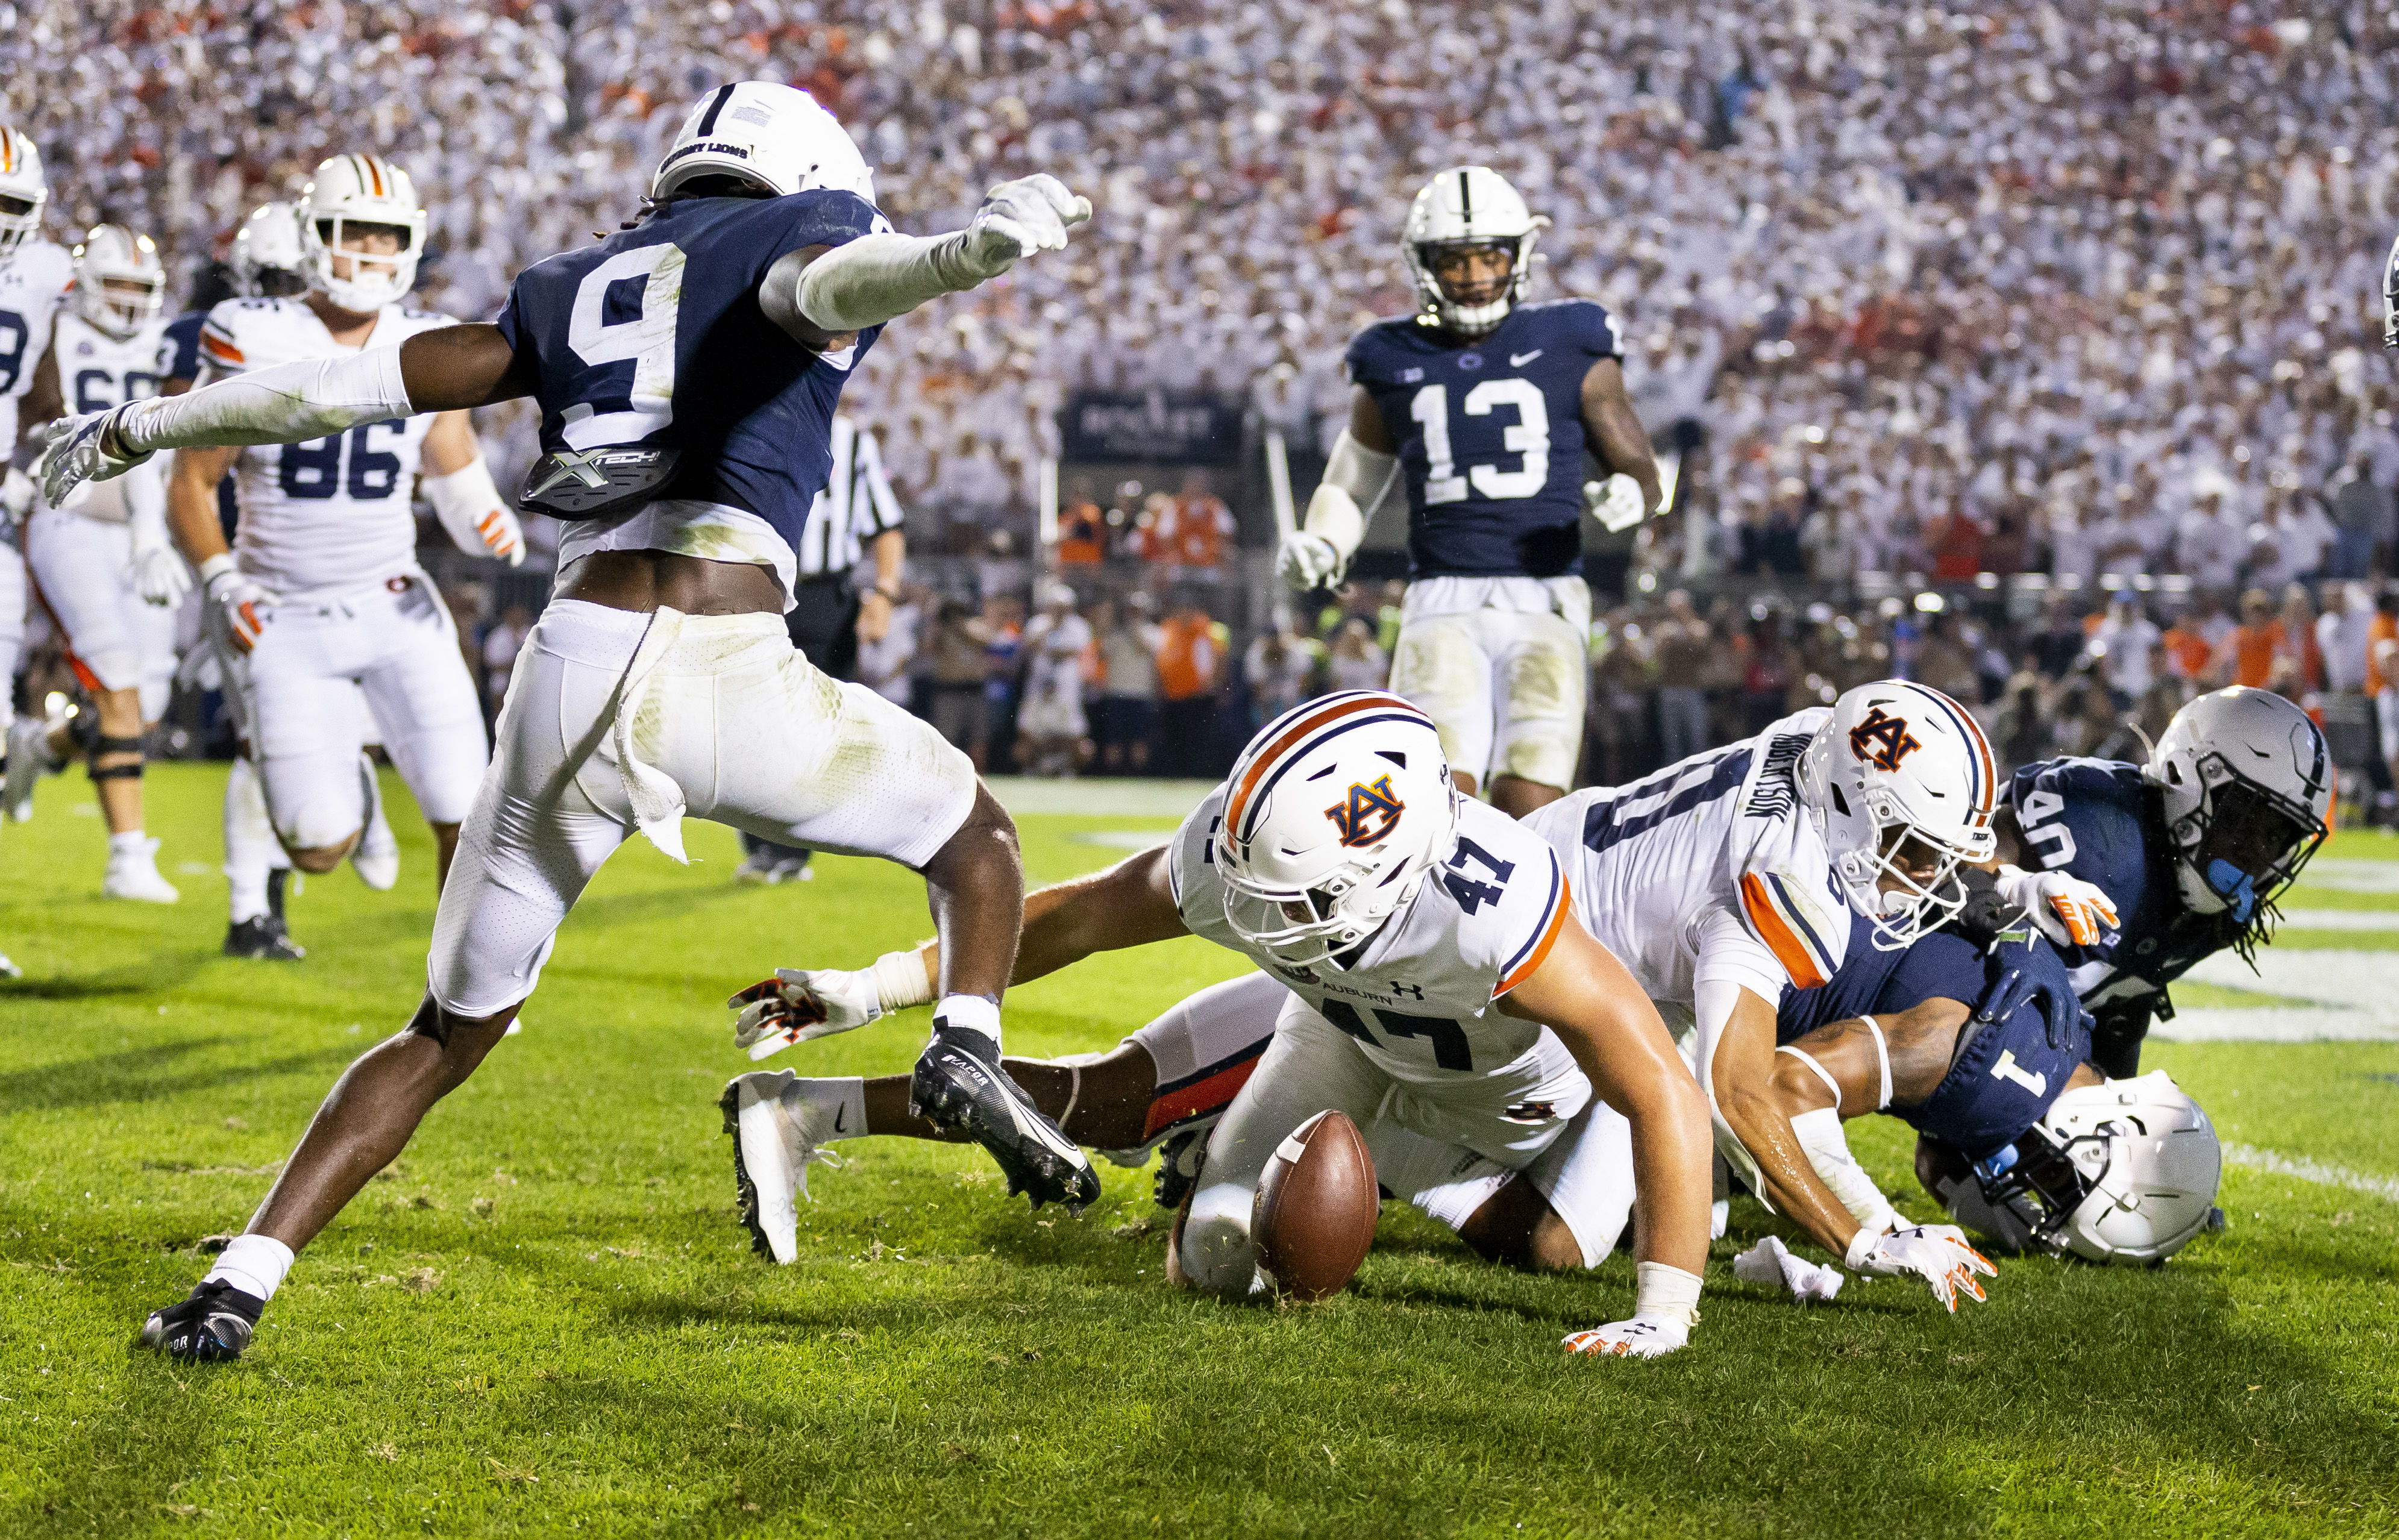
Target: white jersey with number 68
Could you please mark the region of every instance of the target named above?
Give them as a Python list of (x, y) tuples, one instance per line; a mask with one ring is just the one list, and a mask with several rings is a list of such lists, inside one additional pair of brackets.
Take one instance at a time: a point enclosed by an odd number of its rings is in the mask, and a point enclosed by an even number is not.
[[(241, 570), (281, 597), (358, 590), (415, 570), (415, 527), (410, 508), (422, 445), (434, 418), (421, 414), (356, 426), (344, 434), (299, 444), (257, 446), (241, 450), (235, 470), (239, 520), (234, 548)], [(277, 364), (341, 356), (399, 343), (416, 333), (456, 324), (452, 317), (395, 304), (384, 307), (361, 348), (342, 347), (305, 303), (296, 297), (227, 300), (210, 312), (199, 343), (210, 380)]]

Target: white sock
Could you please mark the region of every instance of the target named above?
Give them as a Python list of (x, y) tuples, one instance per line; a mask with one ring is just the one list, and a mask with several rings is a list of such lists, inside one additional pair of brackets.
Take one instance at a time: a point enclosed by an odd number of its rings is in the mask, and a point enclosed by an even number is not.
[(270, 1300), (293, 1263), (295, 1254), (281, 1242), (263, 1235), (244, 1234), (231, 1241), (202, 1282), (224, 1280), (239, 1290), (264, 1300)]
[(269, 821), (257, 772), (248, 758), (237, 758), (230, 768), (224, 810), (224, 831), (226, 854), (224, 871), (230, 885), (230, 920), (237, 925), (268, 914), (267, 882), (270, 869), (288, 864)]
[(1001, 1042), (1000, 1012), (996, 1003), (980, 995), (952, 994), (942, 998), (936, 1008), (936, 1019), (952, 1028), (970, 1030), (989, 1037), (996, 1046)]
[(829, 1077), (796, 1080), (793, 1088), (810, 1104), (832, 1115), (820, 1126), (828, 1130), (823, 1134), (821, 1142), (862, 1137), (868, 1133), (863, 1077)]
[(130, 831), (112, 833), (109, 838), (109, 846), (112, 857), (121, 853), (133, 853), (146, 856), (150, 854), (144, 831), (140, 827)]

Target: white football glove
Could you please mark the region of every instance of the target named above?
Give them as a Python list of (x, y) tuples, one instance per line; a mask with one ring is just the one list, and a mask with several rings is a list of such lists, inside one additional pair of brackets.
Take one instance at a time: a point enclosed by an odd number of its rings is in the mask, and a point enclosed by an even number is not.
[(136, 589), (147, 603), (170, 608), (180, 604), (193, 585), (189, 567), (162, 529), (146, 530), (142, 520), (133, 520), (132, 564)]
[(22, 521), (29, 512), (35, 492), (34, 481), (23, 471), (12, 466), (0, 472), (0, 508), (13, 520)]
[(1339, 582), (1346, 563), (1335, 544), (1324, 536), (1301, 528), (1281, 536), (1277, 561), (1279, 574), (1291, 588), (1303, 591), (1330, 587)]
[(2024, 910), (2045, 937), (2057, 946), (2087, 947), (2100, 943), (2106, 931), (2118, 927), (2119, 912), (2106, 893), (2099, 886), (2059, 871), (2033, 871), (2002, 865), (1998, 874), (1997, 887), (2003, 900)]
[(222, 554), (211, 558), (201, 567), (213, 623), (222, 627), (227, 639), (240, 653), (249, 654), (263, 633), (265, 613), (275, 601), (272, 593), (237, 569), (231, 555)]
[(1009, 271), (1021, 258), (1039, 250), (1064, 249), (1069, 228), (1091, 219), (1091, 206), (1087, 198), (1072, 194), (1054, 175), (1038, 174), (993, 185), (968, 226), (961, 250), (964, 260), (981, 282)]
[(1837, 1268), (1809, 1263), (1791, 1253), (1779, 1237), (1769, 1236), (1734, 1258), (1733, 1268), (1737, 1279), (1771, 1288), (1787, 1288), (1795, 1302), (1803, 1305), (1813, 1303), (1828, 1303), (1837, 1296), (1846, 1277)]
[(1864, 1231), (1850, 1248), (1850, 1265), (1883, 1277), (1916, 1276), (1923, 1280), (1936, 1300), (1954, 1315), (1958, 1305), (1958, 1295), (1961, 1290), (1979, 1302), (1988, 1298), (1973, 1275), (1997, 1277), (1997, 1269), (1970, 1244), (1962, 1229), (1954, 1225), (1919, 1225), (1872, 1237)]
[(1691, 1327), (1676, 1316), (1637, 1315), (1628, 1320), (1574, 1333), (1562, 1340), (1565, 1349), (1571, 1353), (1653, 1358), (1679, 1350), (1688, 1344)]
[(728, 998), (727, 1007), (739, 1010), (735, 1022), (736, 1044), (756, 1061), (801, 1042), (865, 1026), (885, 1014), (873, 969), (857, 970), (778, 968), (775, 977), (746, 988)]
[(521, 520), (514, 511), (504, 503), (495, 505), (476, 520), (473, 528), (481, 542), (483, 551), (513, 567), (522, 566), (525, 548)]
[(1586, 507), (1604, 527), (1611, 533), (1620, 533), (1639, 524), (1648, 514), (1647, 502), (1638, 482), (1628, 475), (1619, 473), (1610, 476), (1604, 483), (1586, 483), (1584, 490)]
[(130, 402), (101, 412), (61, 416), (48, 425), (47, 446), (35, 470), (45, 498), (52, 507), (62, 507), (75, 488), (88, 480), (105, 480), (120, 475), (153, 457), (148, 453), (125, 458), (103, 451), (102, 443), (116, 415), (128, 411)]

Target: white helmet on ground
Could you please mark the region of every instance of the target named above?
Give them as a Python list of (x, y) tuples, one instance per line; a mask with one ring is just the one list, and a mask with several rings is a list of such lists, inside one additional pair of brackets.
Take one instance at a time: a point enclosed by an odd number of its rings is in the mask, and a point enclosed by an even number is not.
[(2070, 1089), (2058, 1096), (2043, 1118), (2008, 1148), (1976, 1165), (1974, 1180), (1949, 1188), (1951, 1213), (1959, 1222), (2020, 1250), (2036, 1248), (2112, 1265), (2159, 1263), (2215, 1223), (2222, 1165), (2219, 1139), (2203, 1111), (2162, 1070), (2135, 1077)]
[(308, 258), (304, 246), (299, 211), (294, 204), (278, 201), (261, 205), (246, 218), (233, 240), (229, 262), (237, 292), (249, 297), (265, 297), (305, 290)]
[[(1422, 301), (1446, 330), (1469, 337), (1484, 335), (1499, 326), (1523, 292), (1538, 233), (1550, 221), (1531, 213), (1522, 196), (1503, 176), (1484, 166), (1450, 167), (1435, 174), (1414, 198), (1403, 232), (1403, 253)], [(1511, 253), (1511, 269), (1495, 295), (1468, 304), (1454, 300), (1433, 273), (1436, 257), (1443, 248), (1487, 245), (1504, 248)]]
[(2298, 706), (2271, 692), (2235, 686), (2198, 696), (2176, 712), (2154, 748), (2144, 777), (2160, 790), (2175, 849), (2175, 876), (2186, 906), (2200, 913), (2227, 913), (2241, 928), (2243, 955), (2267, 935), (2273, 898), (2298, 872), (2325, 837), (2335, 776), (2324, 736)]
[(5, 266), (19, 247), (37, 235), (48, 194), (40, 155), (32, 138), (19, 129), (0, 124), (0, 268)]
[(73, 251), (72, 299), (76, 314), (102, 333), (120, 341), (131, 336), (164, 308), (165, 270), (152, 240), (121, 224), (103, 223), (93, 227)]
[(1317, 965), (1363, 942), (1415, 895), (1428, 871), (1451, 850), (1457, 832), (1456, 795), (1434, 723), (1418, 707), (1385, 691), (1351, 691), (1319, 697), (1280, 716), (1261, 730), (1237, 759), (1215, 845), (1227, 923), (1244, 940), (1290, 966)]
[[(307, 283), (342, 309), (364, 315), (400, 299), (413, 288), (427, 221), (407, 172), (377, 155), (345, 154), (321, 162), (300, 197), (302, 243)], [(344, 249), (357, 224), (398, 230), (402, 239), (395, 254), (370, 254)], [(335, 276), (336, 255), (351, 271), (347, 278)]]
[(706, 176), (737, 176), (757, 182), (780, 196), (815, 188), (847, 190), (873, 203), (873, 175), (852, 140), (837, 120), (804, 90), (769, 81), (745, 81), (718, 87), (691, 110), (653, 177), (649, 196), (660, 200), (685, 182)]
[[(1997, 787), (1996, 764), (1983, 732), (1964, 708), (1939, 692), (1909, 681), (1887, 680), (1844, 692), (1799, 759), (1800, 797), (1816, 814), (1835, 871), (1853, 908), (1869, 922), (1869, 934), (1877, 950), (1899, 951), (1946, 921), (1963, 906), (1964, 889), (1953, 879), (1958, 865), (1987, 862), (1997, 846), (1991, 820)], [(1908, 868), (1930, 865), (1930, 877), (1911, 875)]]

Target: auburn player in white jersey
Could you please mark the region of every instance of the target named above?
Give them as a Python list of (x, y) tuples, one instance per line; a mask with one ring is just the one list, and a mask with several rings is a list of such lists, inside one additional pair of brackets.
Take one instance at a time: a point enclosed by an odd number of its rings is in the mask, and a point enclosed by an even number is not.
[[(73, 272), (69, 252), (39, 236), (47, 192), (41, 158), (30, 135), (0, 124), (0, 681), (13, 680), (22, 645), (28, 587), (19, 529), (34, 498), (33, 481), (10, 461), (23, 430), (57, 415), (54, 373), (49, 387), (36, 393), (37, 365), (47, 356), (55, 318), (66, 300)], [(38, 761), (28, 741), (40, 735), (40, 723), (12, 723), (8, 734), (11, 749), (26, 750), (10, 779), (24, 781)], [(0, 975), (18, 977), (18, 966), (0, 953)], [(29, 408), (20, 422), (20, 402)]]
[[(1285, 992), (1273, 1039), (1210, 1135), (1204, 1164), (1171, 1251), (1170, 1276), (1186, 1287), (1241, 1297), (1263, 1288), (1248, 1230), (1259, 1177), (1278, 1145), (1306, 1119), (1328, 1106), (1369, 1130), (1370, 1146), (1403, 1132), (1544, 1179), (1546, 1158), (1567, 1139), (1598, 1093), (1629, 1122), (1641, 1214), (1640, 1293), (1630, 1318), (1569, 1339), (1570, 1346), (1651, 1357), (1685, 1345), (1693, 1325), (1708, 1242), (1708, 1133), (1704, 1102), (1673, 1048), (1664, 1023), (1620, 964), (1575, 919), (1557, 854), (1511, 817), (1456, 792), (1429, 716), (1395, 695), (1349, 691), (1308, 702), (1264, 727), (1170, 844), (1028, 904), (1015, 979), (1035, 978), (1097, 952), (1196, 933), (1254, 959)], [(792, 1249), (792, 1198), (804, 1160), (792, 1075), (739, 1076), (726, 1087), (746, 1220), (779, 1256)], [(745, 993), (742, 1036), (762, 1042), (796, 1020), (821, 1017), (823, 1004), (804, 985), (779, 978)], [(1548, 1199), (1578, 1233), (1602, 1223), (1547, 1162)]]
[(1972, 1274), (1991, 1270), (1952, 1226), (1886, 1229), (1861, 1224), (1823, 1178), (1773, 1089), (1777, 1007), (1787, 989), (1811, 990), (1829, 982), (1857, 934), (1880, 950), (1901, 950), (1958, 912), (1964, 900), (1958, 868), (1992, 859), (1996, 767), (1981, 730), (1960, 706), (1923, 685), (1885, 680), (1780, 721), (1758, 736), (1689, 758), (1629, 786), (1583, 790), (1530, 815), (1525, 823), (1566, 861), (1583, 922), (1683, 1028), (1684, 1050), (1709, 1099), (1720, 1150), (1762, 1201), (1786, 1214), (1852, 1269), (1918, 1277), (1953, 1310), (1958, 1290), (1982, 1297)]
[[(59, 508), (39, 500), (25, 530), (25, 554), (42, 601), (60, 628), (76, 678), (92, 697), (99, 733), (84, 750), (110, 834), (102, 893), (109, 897), (171, 904), (179, 894), (156, 870), (156, 843), (143, 832), (142, 735), (165, 709), (174, 670), (175, 601), (190, 588), (189, 574), (167, 537), (160, 469), (151, 465), (115, 481), (81, 487)], [(51, 356), (45, 362), (69, 409), (82, 412), (104, 409), (156, 393), (163, 374), (165, 269), (150, 239), (120, 224), (101, 224), (75, 250), (71, 309), (57, 320)], [(137, 568), (167, 596), (157, 604), (143, 602)]]
[[(353, 700), (362, 689), (386, 747), (438, 839), (440, 885), (487, 761), (481, 708), (444, 602), (415, 560), (411, 497), (422, 462), (425, 493), (461, 548), (520, 562), (522, 536), (483, 462), (464, 410), (369, 422), (307, 443), (178, 451), (169, 480), (169, 518), (179, 545), (206, 584), (210, 620), (277, 835), (300, 871), (327, 872), (347, 856), (371, 887), (390, 888), (399, 874), (397, 846), (361, 837), (377, 830), (376, 779)], [(341, 358), (455, 324), (453, 318), (408, 306), (427, 220), (406, 171), (374, 155), (342, 155), (322, 162), (300, 201), (300, 232), (309, 291), (299, 298), (244, 297), (217, 305), (201, 333), (200, 355), (209, 381), (308, 359)], [(216, 513), (215, 486), (230, 466), (240, 517), (230, 551)]]
[(1345, 360), (1353, 386), (1350, 414), (1300, 528), (1284, 536), (1278, 565), (1294, 586), (1310, 588), (1339, 581), (1379, 503), (1403, 480), (1412, 573), (1393, 655), (1390, 687), (1433, 715), (1461, 790), (1484, 790), (1500, 809), (1519, 817), (1572, 787), (1583, 728), (1591, 600), (1580, 572), (1586, 447), (1608, 471), (1596, 508), (1609, 528), (1630, 527), (1661, 501), (1649, 442), (1625, 393), (1617, 325), (1602, 306), (1586, 299), (1520, 304), (1538, 232), (1546, 223), (1498, 171), (1472, 165), (1439, 170), (1416, 196), (1405, 223), (1402, 248), (1421, 302), (1417, 314), (1375, 323), (1353, 339)]

